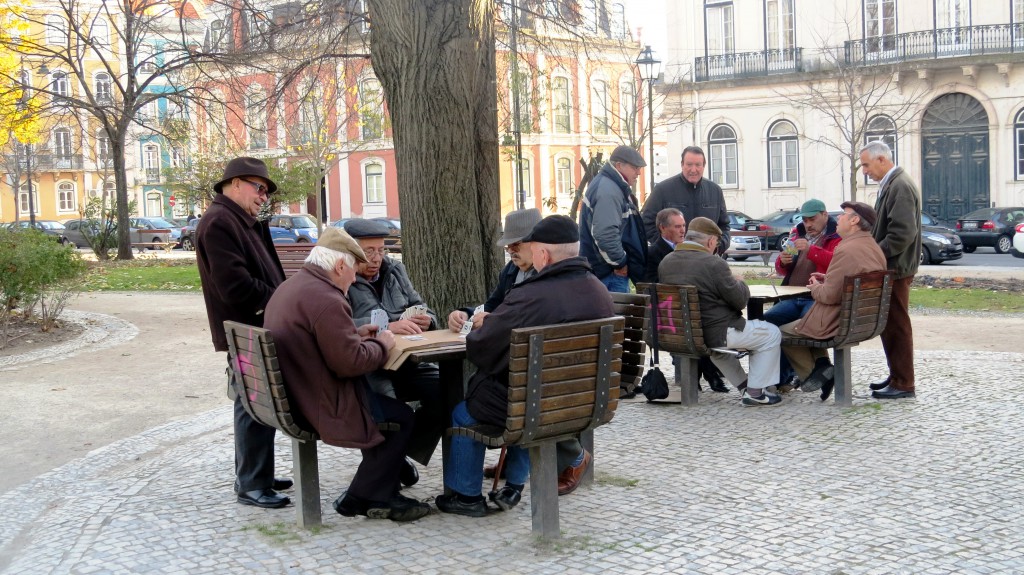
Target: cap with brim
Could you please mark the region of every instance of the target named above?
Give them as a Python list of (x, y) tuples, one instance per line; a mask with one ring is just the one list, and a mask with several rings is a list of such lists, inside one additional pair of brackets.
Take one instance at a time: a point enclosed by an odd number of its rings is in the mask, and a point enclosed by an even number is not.
[(360, 218), (347, 220), (344, 224), (344, 228), (346, 232), (354, 238), (360, 239), (379, 238), (385, 238), (389, 236), (389, 230), (386, 224), (378, 221)]
[(367, 263), (366, 256), (356, 240), (342, 229), (331, 226), (326, 228), (320, 236), (315, 247), (321, 247), (333, 250), (339, 252), (351, 254), (359, 263)]
[(505, 222), (503, 234), (497, 241), (497, 245), (502, 247), (519, 242), (541, 221), (541, 211), (535, 208), (516, 210), (507, 214), (505, 218)]
[(642, 168), (648, 165), (638, 151), (626, 145), (620, 145), (613, 150), (608, 160), (613, 163), (620, 162), (626, 163), (638, 168)]
[(805, 202), (801, 207), (800, 213), (801, 217), (806, 217), (808, 218), (813, 217), (822, 212), (826, 212), (826, 205), (820, 200), (812, 199)]
[(843, 209), (850, 208), (860, 216), (863, 220), (867, 221), (869, 225), (874, 226), (877, 219), (877, 213), (872, 206), (861, 202), (843, 202), (840, 207)]
[(579, 232), (577, 224), (569, 217), (562, 215), (552, 215), (541, 220), (521, 241), (526, 242), (535, 242), (547, 244), (571, 244), (579, 241)]
[(222, 193), (223, 185), (235, 178), (255, 177), (259, 177), (267, 181), (268, 189), (268, 194), (272, 194), (276, 192), (278, 188), (276, 184), (269, 176), (268, 168), (262, 160), (250, 157), (241, 157), (230, 160), (225, 167), (221, 180), (214, 184), (213, 188), (216, 193)]
[(687, 230), (715, 236), (720, 238), (722, 235), (722, 231), (717, 224), (708, 218), (702, 217), (697, 217), (687, 223)]

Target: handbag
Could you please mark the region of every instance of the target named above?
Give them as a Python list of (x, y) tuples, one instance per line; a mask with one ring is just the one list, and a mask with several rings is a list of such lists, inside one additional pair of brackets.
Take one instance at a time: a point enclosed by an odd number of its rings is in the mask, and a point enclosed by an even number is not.
[(665, 376), (657, 366), (659, 362), (658, 355), (659, 351), (658, 334), (658, 306), (656, 284), (652, 283), (649, 286), (652, 310), (652, 354), (650, 358), (650, 367), (642, 378), (641, 385), (641, 390), (649, 402), (667, 398), (669, 393), (668, 385)]

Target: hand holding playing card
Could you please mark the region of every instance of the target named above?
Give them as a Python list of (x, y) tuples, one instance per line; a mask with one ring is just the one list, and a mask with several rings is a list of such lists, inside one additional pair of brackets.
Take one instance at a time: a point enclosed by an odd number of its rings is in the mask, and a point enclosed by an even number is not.
[(418, 325), (411, 320), (405, 319), (407, 320), (400, 320), (389, 323), (389, 329), (394, 333), (400, 335), (412, 335), (422, 333), (423, 331)]
[(389, 326), (388, 315), (383, 309), (378, 308), (371, 311), (370, 319), (370, 323), (377, 326), (378, 332), (387, 330)]

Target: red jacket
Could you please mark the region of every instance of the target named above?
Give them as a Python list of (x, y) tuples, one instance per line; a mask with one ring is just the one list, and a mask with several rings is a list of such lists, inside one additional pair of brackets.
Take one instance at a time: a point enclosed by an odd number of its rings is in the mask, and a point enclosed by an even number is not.
[[(824, 232), (824, 243), (820, 246), (811, 244), (806, 253), (806, 257), (815, 264), (815, 271), (819, 273), (826, 273), (832, 259), (834, 251), (842, 239), (836, 231), (837, 224), (834, 218), (830, 216)], [(788, 266), (783, 265), (780, 257), (776, 258), (775, 267), (778, 275), (784, 275), (782, 285), (790, 285), (790, 277), (798, 259), (802, 255), (798, 254)], [(806, 232), (804, 224), (800, 223), (791, 230), (790, 238), (806, 238)]]

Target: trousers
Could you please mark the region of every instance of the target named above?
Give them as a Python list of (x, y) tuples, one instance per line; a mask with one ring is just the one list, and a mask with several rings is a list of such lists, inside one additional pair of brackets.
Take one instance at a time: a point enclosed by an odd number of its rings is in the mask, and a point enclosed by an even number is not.
[(726, 343), (729, 348), (745, 349), (749, 351), (749, 376), (743, 369), (738, 359), (731, 355), (712, 353), (712, 360), (721, 370), (727, 379), (735, 386), (747, 380), (749, 389), (761, 389), (778, 384), (778, 369), (780, 358), (781, 333), (777, 327), (763, 320), (747, 320), (742, 331), (729, 326), (726, 335)]
[(888, 317), (886, 325), (880, 336), (889, 370), (889, 386), (902, 391), (915, 391), (915, 372), (913, 360), (913, 334), (909, 311), (909, 301), (910, 287), (914, 276), (903, 278), (894, 280), (893, 284)]

